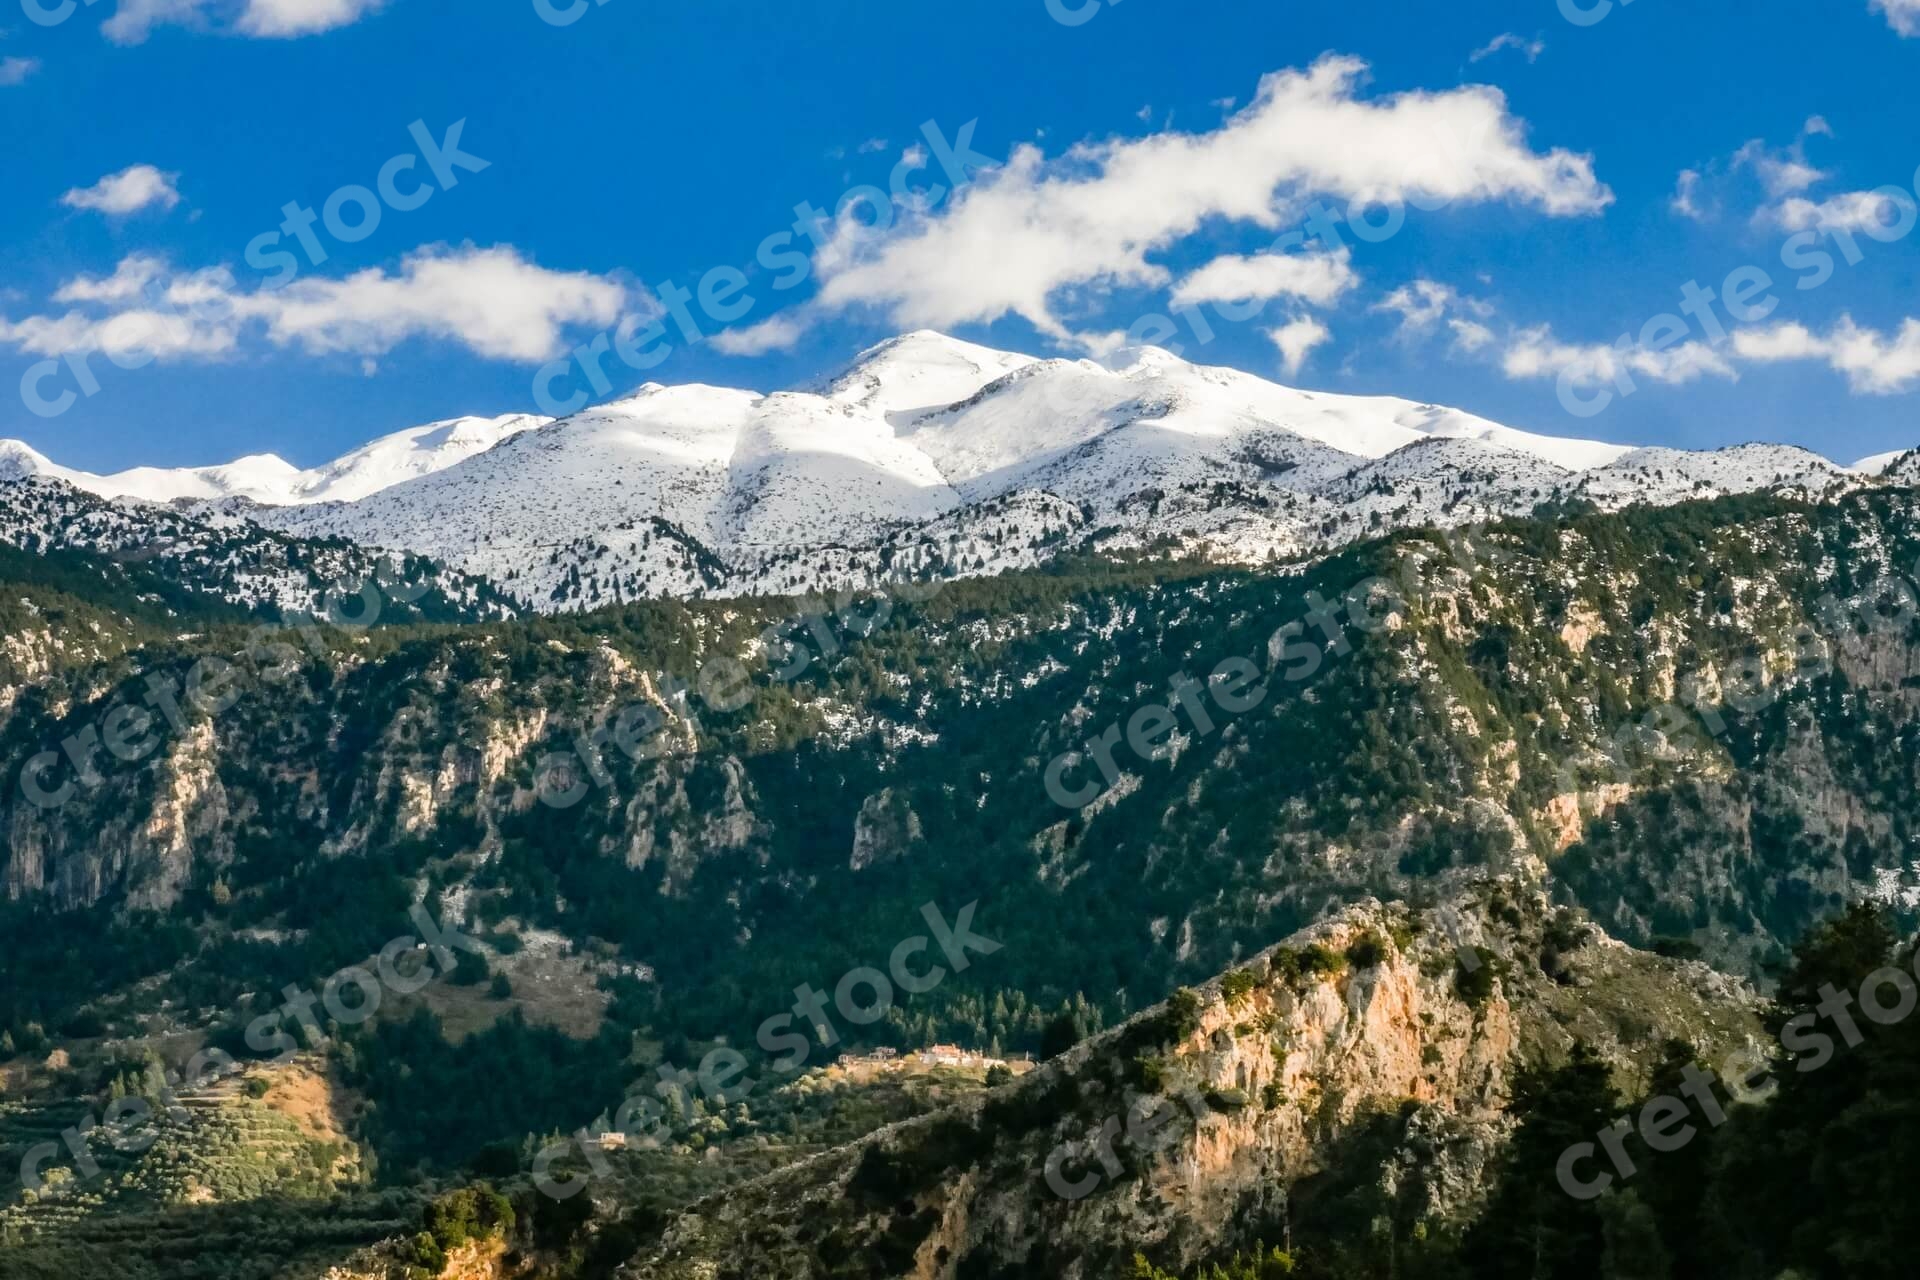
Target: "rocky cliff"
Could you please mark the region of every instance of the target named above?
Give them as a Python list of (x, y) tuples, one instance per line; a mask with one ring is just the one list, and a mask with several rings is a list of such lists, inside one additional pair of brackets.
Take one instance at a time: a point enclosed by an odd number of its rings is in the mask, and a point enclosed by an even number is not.
[(1699, 965), (1665, 960), (1626, 948), (1516, 885), (1497, 883), (1433, 911), (1365, 903), (1249, 959), (1246, 965), (1088, 1042), (990, 1095), (902, 1125), (691, 1207), (622, 1273), (632, 1280), (727, 1280), (752, 1276), (954, 1278), (984, 1276), (1108, 1277), (1137, 1250), (1179, 1270), (1268, 1228), (1269, 1241), (1287, 1230), (1290, 1199), (1330, 1169), (1380, 1188), (1397, 1232), (1455, 1221), (1472, 1208), (1510, 1125), (1503, 1109), (1521, 1065), (1563, 1060), (1577, 1039), (1599, 1048), (1624, 1086), (1636, 1085), (1667, 1037), (1689, 1038), (1710, 1057), (1757, 1036), (1756, 999), (1744, 986)]

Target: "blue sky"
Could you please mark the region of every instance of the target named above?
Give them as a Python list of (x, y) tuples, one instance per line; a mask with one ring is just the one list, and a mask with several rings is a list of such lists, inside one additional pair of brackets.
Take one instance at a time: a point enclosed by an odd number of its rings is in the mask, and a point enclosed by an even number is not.
[[(447, 416), (537, 411), (535, 373), (626, 320), (632, 338), (661, 311), (660, 288), (737, 267), (754, 302), (728, 343), (687, 343), (660, 317), (670, 354), (644, 371), (604, 357), (607, 395), (653, 379), (781, 388), (820, 376), (872, 341), (918, 326), (1034, 353), (1094, 356), (1173, 299), (1222, 295), (1238, 321), (1198, 302), (1212, 340), (1180, 324), (1183, 355), (1313, 388), (1441, 401), (1529, 430), (1696, 448), (1759, 438), (1805, 444), (1842, 460), (1920, 443), (1918, 234), (1899, 235), (1920, 166), (1909, 91), (1920, 65), (1920, 6), (1913, 0), (1639, 0), (1580, 26), (1553, 1), (1281, 7), (1268, 0), (1125, 0), (1058, 22), (1044, 0), (977, 0), (965, 6), (608, 0), (554, 26), (527, 0), (97, 0), (50, 26), (56, 0), (11, 0), (0, 16), (0, 127), (8, 152), (0, 216), (0, 432), (86, 469), (207, 463), (268, 450), (311, 466), (380, 433)], [(972, 120), (977, 153), (1016, 161), (933, 205), (900, 203), (885, 236), (829, 226), (801, 284), (783, 290), (757, 256), (803, 201), (827, 211), (856, 184), (883, 188), (929, 120), (949, 139)], [(409, 127), (418, 120), (433, 144), (464, 119), (458, 147), (478, 161), (411, 211), (387, 207), (356, 244), (316, 231), (327, 259), (268, 287), (283, 205), (321, 209), (344, 186), (375, 189), (389, 160), (415, 155), (392, 185), (405, 200), (436, 176)], [(1649, 336), (1647, 323), (1747, 265), (1768, 271), (1770, 312)], [(1403, 199), (1404, 226), (1379, 242), (1279, 241), (1321, 207)], [(1833, 278), (1802, 290), (1781, 251), (1798, 234), (1800, 262), (1828, 253)], [(546, 386), (556, 398), (593, 388), (570, 362)], [(66, 353), (90, 350), (96, 393), (86, 394)], [(908, 181), (947, 185), (933, 158)]]

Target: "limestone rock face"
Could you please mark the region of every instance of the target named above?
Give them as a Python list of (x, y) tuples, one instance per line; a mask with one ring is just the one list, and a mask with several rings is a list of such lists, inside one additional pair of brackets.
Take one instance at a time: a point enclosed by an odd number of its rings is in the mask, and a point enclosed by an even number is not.
[(891, 861), (904, 856), (923, 836), (920, 819), (910, 806), (890, 787), (867, 798), (862, 805), (856, 821), (852, 851), (849, 863), (850, 869), (857, 872), (877, 863)]
[[(1245, 1224), (1282, 1220), (1293, 1187), (1351, 1159), (1360, 1134), (1391, 1138), (1369, 1175), (1418, 1197), (1423, 1216), (1442, 1223), (1472, 1209), (1511, 1126), (1504, 1109), (1519, 1066), (1568, 1054), (1576, 1038), (1594, 1044), (1632, 1088), (1666, 1032), (1690, 1035), (1711, 1055), (1756, 1035), (1758, 1000), (1742, 986), (1703, 967), (1637, 953), (1562, 915), (1517, 882), (1499, 882), (1430, 913), (1364, 903), (1259, 955), (1205, 988), (1140, 1015), (986, 1096), (902, 1125), (691, 1206), (621, 1273), (633, 1280), (681, 1280), (736, 1275), (912, 1277), (917, 1280), (1018, 1272), (1084, 1280), (1111, 1275), (1140, 1248), (1189, 1266), (1216, 1250)], [(1549, 933), (1573, 944), (1547, 976), (1539, 960)], [(1485, 982), (1462, 979), (1486, 965)]]

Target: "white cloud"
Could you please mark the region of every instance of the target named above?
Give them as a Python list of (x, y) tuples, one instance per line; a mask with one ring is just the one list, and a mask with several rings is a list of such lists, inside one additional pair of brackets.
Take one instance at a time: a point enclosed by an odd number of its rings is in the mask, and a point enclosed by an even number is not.
[(1228, 255), (1216, 258), (1182, 280), (1172, 291), (1171, 300), (1176, 306), (1216, 302), (1264, 301), (1287, 296), (1321, 306), (1334, 302), (1357, 284), (1359, 278), (1351, 266), (1351, 251), (1344, 246), (1333, 252), (1310, 254), (1265, 253), (1249, 257)]
[(1290, 376), (1297, 375), (1313, 349), (1330, 341), (1332, 334), (1326, 325), (1316, 318), (1302, 316), (1269, 331), (1267, 335), (1281, 353), (1283, 369)]
[(1677, 179), (1676, 190), (1669, 206), (1673, 212), (1696, 221), (1705, 221), (1711, 215), (1699, 202), (1702, 175), (1698, 170), (1688, 169), (1680, 172)]
[(142, 44), (156, 27), (170, 25), (204, 28), (209, 26), (210, 13), (233, 20), (230, 30), (257, 38), (291, 38), (324, 32), (350, 25), (384, 7), (386, 0), (243, 0), (167, 0), (121, 0), (117, 11), (102, 27), (103, 34), (119, 44)]
[(1566, 344), (1555, 339), (1546, 325), (1516, 333), (1501, 359), (1502, 370), (1509, 379), (1564, 378), (1568, 385), (1582, 387), (1618, 382), (1635, 375), (1666, 384), (1684, 384), (1708, 375), (1737, 379), (1735, 370), (1715, 348), (1696, 340), (1662, 349), (1637, 344), (1625, 338), (1611, 346), (1600, 344)]
[(1920, 320), (1906, 318), (1897, 334), (1889, 335), (1859, 326), (1848, 316), (1842, 316), (1828, 335), (1820, 336), (1800, 324), (1786, 323), (1763, 329), (1743, 329), (1734, 334), (1734, 349), (1742, 358), (1756, 362), (1821, 360), (1847, 377), (1850, 390), (1856, 394), (1887, 395), (1901, 393), (1920, 383)]
[(777, 315), (760, 323), (742, 328), (725, 330), (713, 336), (712, 342), (715, 348), (724, 354), (735, 356), (757, 356), (772, 351), (789, 349), (805, 334), (806, 326), (797, 318), (790, 315)]
[(627, 297), (624, 286), (593, 274), (552, 272), (528, 262), (510, 247), (479, 250), (470, 246), (455, 251), (440, 247), (409, 254), (396, 275), (372, 268), (338, 280), (305, 277), (282, 289), (248, 295), (242, 310), (265, 319), (270, 339), (282, 345), (297, 344), (311, 353), (346, 352), (377, 355), (414, 336), (456, 340), (483, 357), (531, 363), (552, 358), (567, 348), (561, 331), (569, 324), (607, 326), (618, 320)]
[(1448, 321), (1448, 326), (1454, 337), (1454, 345), (1458, 350), (1468, 353), (1476, 353), (1493, 344), (1497, 339), (1492, 330), (1479, 322), (1457, 317)]
[(270, 38), (295, 37), (327, 31), (352, 24), (381, 8), (386, 0), (250, 0), (238, 28), (248, 35)]
[(554, 357), (568, 348), (563, 331), (571, 325), (608, 327), (618, 319), (629, 297), (625, 286), (601, 276), (550, 271), (526, 261), (511, 247), (450, 249), (443, 246), (415, 251), (394, 274), (373, 268), (341, 279), (304, 278), (282, 289), (243, 292), (227, 267), (172, 274), (156, 259), (138, 254), (123, 260), (111, 278), (78, 277), (61, 287), (54, 301), (91, 306), (105, 315), (76, 310), (12, 322), (0, 318), (0, 342), (48, 356), (71, 350), (147, 351), (160, 356), (215, 356), (234, 352), (247, 328), (255, 325), (273, 344), (314, 353), (377, 356), (414, 337), (456, 341), (481, 357), (531, 364)]
[(1504, 33), (1496, 37), (1486, 45), (1469, 54), (1469, 62), (1477, 63), (1505, 49), (1513, 49), (1523, 53), (1529, 63), (1533, 63), (1546, 49), (1544, 41), (1538, 38), (1530, 40), (1513, 33)]
[(1051, 162), (1034, 145), (1019, 145), (1006, 164), (987, 172), (939, 213), (906, 217), (895, 236), (864, 242), (847, 230), (821, 255), (822, 303), (832, 308), (878, 304), (901, 328), (945, 328), (1018, 314), (1057, 339), (1075, 338), (1054, 308), (1060, 294), (1166, 284), (1169, 272), (1147, 258), (1215, 219), (1275, 229), (1317, 195), (1367, 201), (1513, 201), (1559, 216), (1596, 213), (1614, 197), (1595, 177), (1591, 157), (1560, 149), (1535, 152), (1499, 90), (1483, 85), (1362, 100), (1358, 95), (1369, 68), (1357, 59), (1329, 55), (1306, 70), (1283, 71), (1264, 78), (1256, 101), (1211, 131), (1081, 143)]
[(104, 177), (91, 187), (70, 189), (61, 199), (61, 203), (72, 208), (97, 211), (114, 216), (125, 216), (152, 206), (170, 210), (178, 204), (181, 198), (175, 185), (180, 174), (163, 172), (151, 164), (136, 164), (122, 171)]
[(0, 87), (14, 87), (22, 84), (41, 67), (39, 59), (11, 56), (0, 60)]
[(139, 254), (123, 261), (113, 276), (104, 279), (81, 277), (69, 282), (54, 296), (57, 302), (106, 304), (106, 315), (70, 310), (60, 315), (30, 316), (16, 323), (0, 317), (0, 341), (29, 353), (50, 357), (70, 352), (100, 352), (114, 358), (218, 358), (236, 350), (242, 321), (230, 305), (208, 305), (209, 297), (222, 299), (233, 278), (225, 269), (168, 277), (164, 262)]
[(161, 258), (144, 254), (135, 254), (122, 259), (111, 277), (101, 278), (80, 276), (66, 282), (53, 296), (54, 301), (62, 303), (88, 303), (121, 304), (130, 302), (148, 292), (149, 288), (168, 274), (167, 264)]
[[(1465, 297), (1450, 285), (1425, 278), (1420, 278), (1389, 293), (1370, 309), (1376, 312), (1392, 312), (1401, 316), (1400, 337), (1411, 339), (1425, 335), (1451, 313), (1462, 311), (1481, 317), (1491, 314), (1492, 307), (1484, 301)], [(1460, 332), (1457, 324), (1454, 328), (1457, 338)]]
[(887, 139), (877, 137), (868, 139), (859, 144), (855, 151), (859, 154), (875, 154), (885, 151), (888, 147), (889, 143)]
[(1883, 13), (1894, 30), (1903, 36), (1910, 37), (1920, 36), (1920, 0), (1869, 0), (1872, 11)]
[(1796, 196), (1761, 211), (1760, 217), (1790, 231), (1814, 229), (1855, 233), (1895, 227), (1915, 209), (1913, 197), (1893, 187), (1874, 192), (1850, 192), (1818, 202)]
[(155, 27), (166, 25), (180, 25), (198, 27), (204, 25), (204, 10), (209, 6), (210, 0), (120, 0), (118, 10), (102, 26), (101, 30), (107, 38), (117, 43), (130, 45), (143, 43)]
[(1735, 178), (1749, 172), (1766, 194), (1752, 220), (1760, 226), (1776, 222), (1783, 204), (1804, 203), (1804, 193), (1833, 176), (1807, 159), (1807, 148), (1810, 138), (1833, 136), (1833, 129), (1823, 116), (1809, 116), (1790, 145), (1776, 147), (1759, 138), (1748, 141), (1728, 157), (1717, 158), (1698, 168), (1685, 169), (1679, 174), (1675, 193), (1668, 207), (1677, 214), (1703, 222), (1719, 217), (1723, 205), (1735, 197), (1746, 198)]
[(1732, 164), (1733, 169), (1752, 168), (1770, 197), (1777, 199), (1802, 192), (1831, 176), (1807, 162), (1805, 154), (1806, 138), (1818, 135), (1832, 137), (1832, 129), (1823, 117), (1813, 116), (1807, 121), (1795, 142), (1786, 148), (1771, 148), (1761, 139), (1751, 140), (1733, 155)]

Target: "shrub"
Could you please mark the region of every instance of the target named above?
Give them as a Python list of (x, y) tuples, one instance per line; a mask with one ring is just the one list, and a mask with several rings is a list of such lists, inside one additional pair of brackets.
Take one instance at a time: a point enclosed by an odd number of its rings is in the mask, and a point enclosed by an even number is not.
[(1464, 956), (1456, 960), (1455, 989), (1463, 1001), (1476, 1010), (1482, 1007), (1492, 994), (1500, 965), (1497, 955), (1481, 947), (1473, 947), (1474, 963), (1469, 964)]
[(1703, 953), (1699, 945), (1690, 939), (1670, 936), (1661, 936), (1651, 939), (1650, 948), (1655, 954), (1671, 959), (1692, 961), (1700, 959)]
[(1203, 1002), (1197, 993), (1188, 988), (1182, 987), (1171, 994), (1166, 1003), (1167, 1027), (1171, 1038), (1175, 1040), (1185, 1039), (1198, 1029)]
[(447, 980), (455, 985), (474, 986), (487, 981), (490, 971), (485, 959), (470, 951), (462, 949), (457, 952), (454, 970)]
[(1383, 964), (1389, 956), (1387, 942), (1377, 933), (1370, 930), (1361, 934), (1346, 950), (1345, 959), (1355, 970), (1368, 970), (1376, 968)]
[(1337, 974), (1345, 968), (1347, 962), (1345, 957), (1320, 944), (1312, 944), (1301, 953), (1301, 969), (1304, 974), (1311, 976), (1329, 976)]
[(1276, 981), (1289, 984), (1300, 977), (1302, 970), (1302, 958), (1300, 953), (1292, 948), (1280, 947), (1273, 952), (1269, 961), (1269, 974)]
[(1257, 987), (1257, 979), (1251, 970), (1242, 968), (1231, 971), (1224, 976), (1221, 983), (1222, 993), (1229, 1005), (1237, 1005)]
[(1142, 1054), (1130, 1062), (1130, 1081), (1140, 1092), (1155, 1093), (1164, 1093), (1166, 1067), (1160, 1058)]

